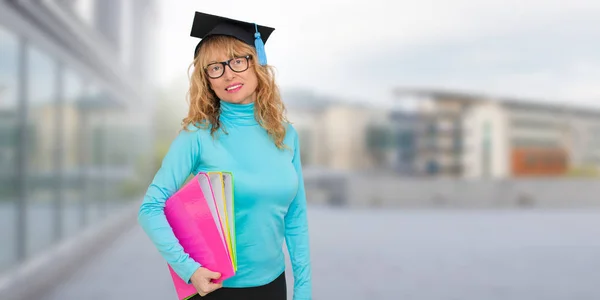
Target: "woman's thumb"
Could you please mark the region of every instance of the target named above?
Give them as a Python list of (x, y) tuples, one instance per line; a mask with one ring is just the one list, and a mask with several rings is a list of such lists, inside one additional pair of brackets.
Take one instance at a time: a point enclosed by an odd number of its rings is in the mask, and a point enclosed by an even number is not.
[(208, 277), (211, 279), (217, 279), (221, 277), (221, 274), (218, 272), (209, 271), (208, 273)]

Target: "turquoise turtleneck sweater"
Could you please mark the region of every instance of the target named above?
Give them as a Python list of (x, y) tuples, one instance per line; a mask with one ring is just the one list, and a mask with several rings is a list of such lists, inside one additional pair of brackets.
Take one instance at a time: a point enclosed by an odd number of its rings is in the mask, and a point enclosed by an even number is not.
[(238, 268), (235, 276), (224, 281), (223, 287), (244, 287), (257, 286), (269, 283), (285, 270), (284, 241), (289, 252), (294, 278), (294, 300), (311, 299), (311, 274), (305, 192), (302, 174), (298, 135), (293, 126), (288, 123), (284, 144), (290, 148), (279, 150), (254, 117), (254, 104), (233, 104), (222, 101), (220, 118), (222, 127), (212, 138), (209, 130), (190, 127), (191, 131), (181, 131), (172, 143), (158, 171), (149, 187), (139, 210), (138, 221), (160, 253), (182, 279), (187, 282), (200, 264), (189, 257), (178, 242), (164, 215), (165, 201), (179, 189), (188, 177), (202, 171), (229, 171), (233, 173), (234, 183), (235, 215)]

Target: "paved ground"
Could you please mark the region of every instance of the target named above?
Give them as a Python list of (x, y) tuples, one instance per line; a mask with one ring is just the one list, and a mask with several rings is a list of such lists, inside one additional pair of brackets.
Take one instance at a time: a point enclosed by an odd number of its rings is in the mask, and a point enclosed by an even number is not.
[[(600, 211), (414, 211), (336, 210), (312, 207), (310, 212), (313, 264), (314, 294), (315, 300), (328, 299), (363, 300), (390, 299), (498, 300), (563, 299), (593, 300), (600, 299)], [(104, 252), (47, 295), (43, 300), (98, 299), (175, 299), (169, 276), (161, 259), (141, 230), (137, 227), (128, 231)]]
[[(50, 203), (29, 203), (26, 216), (26, 236), (25, 236), (27, 256), (32, 257), (38, 255), (48, 248), (55, 245), (54, 234), (56, 216), (55, 215), (55, 207)], [(16, 250), (16, 231), (17, 221), (16, 223), (17, 210), (13, 203), (7, 201), (5, 202), (0, 202), (0, 273), (13, 266), (17, 257)], [(79, 204), (65, 204), (63, 208), (61, 223), (64, 239), (70, 238), (79, 232), (83, 228), (81, 225), (81, 209)], [(115, 205), (106, 207), (106, 211), (97, 203), (90, 203), (87, 208), (86, 212), (87, 225), (95, 225), (100, 221), (105, 218), (108, 212), (120, 209), (120, 207)]]

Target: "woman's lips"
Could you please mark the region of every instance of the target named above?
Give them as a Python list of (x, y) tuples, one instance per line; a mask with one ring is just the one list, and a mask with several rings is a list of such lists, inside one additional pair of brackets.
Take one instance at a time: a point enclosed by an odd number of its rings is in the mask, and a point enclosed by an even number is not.
[(238, 83), (231, 85), (226, 88), (225, 90), (229, 93), (234, 93), (238, 91), (242, 88), (243, 84), (239, 83)]

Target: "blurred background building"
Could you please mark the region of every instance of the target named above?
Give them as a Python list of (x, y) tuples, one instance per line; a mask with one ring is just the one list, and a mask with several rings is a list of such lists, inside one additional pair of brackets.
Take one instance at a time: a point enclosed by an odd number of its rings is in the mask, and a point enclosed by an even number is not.
[[(425, 89), (394, 89), (395, 103), (386, 105), (363, 102), (354, 102), (300, 90), (287, 91), (284, 95), (290, 118), (300, 133), (303, 150), (303, 161), (310, 202), (354, 206), (402, 206), (435, 207), (440, 205), (456, 207), (513, 207), (535, 205), (542, 207), (595, 205), (594, 194), (590, 189), (596, 184), (586, 179), (597, 178), (600, 173), (600, 110), (580, 107), (569, 104), (559, 105), (526, 99), (507, 98), (447, 90)], [(564, 198), (563, 192), (568, 190), (572, 197)]]
[(427, 90), (396, 90), (398, 101), (412, 100), (417, 99), (415, 117), (419, 124), (415, 132), (418, 142), (418, 156), (414, 162), (421, 174), (442, 176), (446, 175), (462, 178), (497, 178), (565, 176), (576, 174), (597, 174), (600, 169), (600, 144), (598, 140), (600, 129), (600, 110), (581, 108), (568, 104), (560, 105), (538, 102), (527, 99), (507, 99), (499, 97), (443, 91)]
[(402, 177), (469, 178), (488, 178), (493, 179), (533, 177), (595, 176), (600, 170), (600, 110), (538, 102), (527, 99), (510, 99), (455, 91), (398, 89), (393, 92), (399, 105), (389, 106), (370, 104), (366, 102), (356, 103), (299, 90), (288, 91), (284, 96), (289, 112), (289, 117), (299, 129), (303, 146), (303, 161), (308, 167), (315, 166), (327, 169), (360, 173), (372, 171)]
[(17, 1), (0, 1), (0, 241), (0, 273), (19, 265), (105, 218), (115, 209), (127, 203), (143, 189), (148, 168), (153, 168), (148, 162), (152, 154), (151, 112), (154, 105), (153, 78), (153, 66), (147, 63), (155, 57), (153, 35), (157, 13), (154, 1), (83, 0), (29, 1)]
[(283, 96), (288, 112), (288, 117), (299, 132), (303, 149), (303, 162), (306, 166), (348, 172), (376, 170), (387, 170), (390, 161), (396, 161), (397, 149), (394, 143), (394, 126), (391, 113), (388, 109), (365, 102), (350, 102), (345, 99), (322, 95), (302, 90), (284, 90)]

